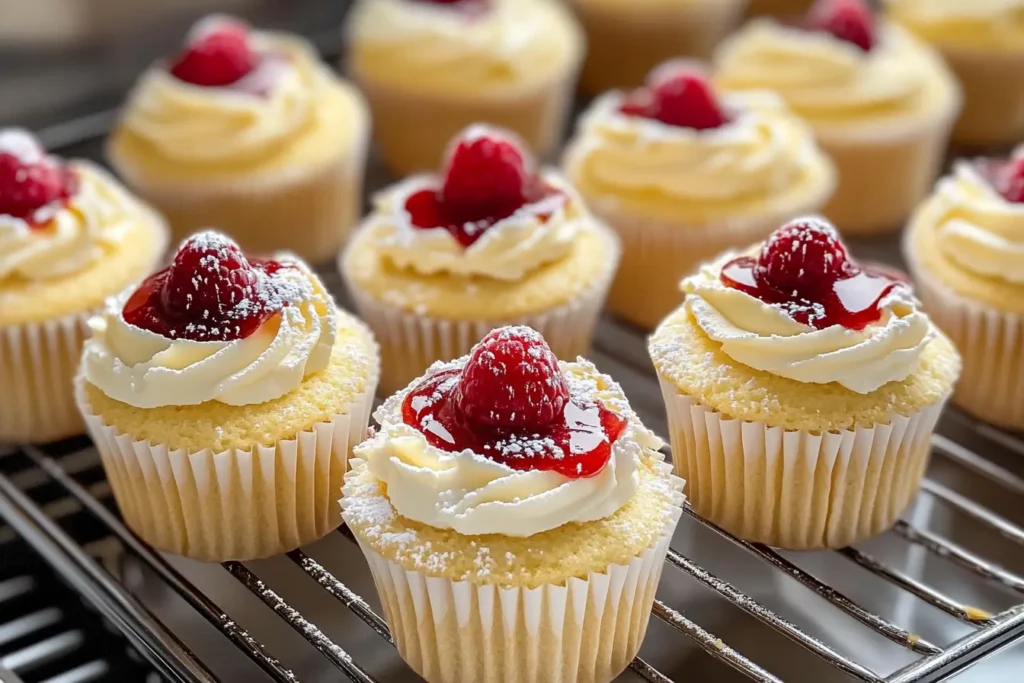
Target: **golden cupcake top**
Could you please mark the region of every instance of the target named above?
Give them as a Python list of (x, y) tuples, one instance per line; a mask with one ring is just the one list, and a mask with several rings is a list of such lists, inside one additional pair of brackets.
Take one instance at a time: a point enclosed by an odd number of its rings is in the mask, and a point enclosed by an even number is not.
[(886, 0), (885, 4), (888, 16), (928, 41), (944, 47), (967, 47), (990, 51), (1024, 52), (1024, 0)]
[(66, 161), (47, 154), (38, 141), (24, 129), (0, 129), (0, 288), (4, 283), (52, 280), (76, 273), (88, 268), (115, 249), (133, 222), (150, 219), (148, 212), (104, 171), (86, 161)]
[(109, 299), (102, 313), (91, 320), (92, 336), (85, 346), (82, 365), (85, 378), (110, 398), (138, 408), (197, 405), (211, 400), (236, 406), (265, 403), (295, 390), (307, 376), (328, 366), (338, 329), (335, 305), (315, 275), (301, 262), (284, 254), (274, 259), (247, 258), (229, 238), (214, 232), (202, 232), (183, 242), (171, 265), (147, 278), (143, 283)]
[(652, 208), (661, 206), (665, 214), (710, 217), (742, 212), (745, 205), (755, 202), (762, 210), (791, 202), (793, 193), (806, 192), (810, 184), (824, 201), (835, 186), (835, 174), (832, 165), (816, 146), (811, 130), (775, 94), (765, 91), (716, 93), (697, 64), (680, 60), (664, 64), (650, 74), (647, 85), (631, 92), (610, 91), (598, 99), (582, 118), (565, 160), (572, 178), (594, 195), (606, 195), (610, 203), (630, 199)]
[[(698, 326), (732, 361), (776, 376), (807, 384), (835, 384), (858, 394), (868, 394), (891, 382), (902, 382), (918, 369), (923, 353), (937, 333), (928, 317), (922, 312), (908, 282), (890, 271), (857, 264), (848, 254), (833, 226), (819, 218), (800, 218), (781, 227), (754, 253), (728, 253), (683, 281), (684, 308)], [(650, 349), (656, 363), (671, 362), (673, 338), (656, 335)]]
[[(467, 356), (448, 363), (435, 363), (424, 376), (385, 402), (375, 415), (381, 429), (353, 452), (384, 487), (390, 506), (402, 517), (428, 526), (470, 536), (493, 535), (528, 537), (567, 525), (601, 520), (614, 514), (636, 496), (643, 468), (650, 467), (662, 442), (640, 423), (619, 386), (585, 360), (558, 363), (543, 337), (531, 328), (513, 325), (492, 331)], [(360, 523), (362, 514), (374, 514), (347, 498), (342, 501), (347, 517)]]
[(205, 18), (192, 28), (180, 53), (144, 71), (133, 91), (122, 115), (121, 126), (150, 145), (163, 158), (189, 164), (212, 164), (253, 160), (273, 155), (303, 133), (317, 117), (317, 104), (336, 81), (309, 45), (296, 37), (254, 30), (238, 20), (218, 15)]
[(584, 40), (572, 16), (562, 3), (551, 0), (361, 0), (355, 7), (347, 28), (351, 64), (360, 75), (372, 75), (373, 80), (422, 90), (472, 94), (494, 90), (510, 90), (562, 75), (567, 65), (579, 59), (582, 53)]
[(721, 45), (716, 54), (716, 82), (724, 88), (737, 89), (766, 88), (778, 92), (789, 105), (818, 128), (918, 113), (934, 107), (943, 112), (957, 99), (955, 84), (941, 61), (929, 48), (896, 24), (875, 15), (864, 0), (819, 0), (805, 17), (791, 23), (767, 18), (753, 20)]

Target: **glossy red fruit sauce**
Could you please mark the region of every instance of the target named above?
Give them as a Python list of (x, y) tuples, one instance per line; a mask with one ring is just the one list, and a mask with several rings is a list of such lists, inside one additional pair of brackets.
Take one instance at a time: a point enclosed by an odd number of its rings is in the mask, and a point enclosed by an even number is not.
[[(77, 193), (79, 184), (77, 175), (72, 168), (55, 157), (48, 156), (36, 141), (16, 131), (5, 131), (5, 136), (18, 136), (17, 140), (11, 140), (19, 149), (0, 147), (0, 215), (6, 215), (25, 221), (31, 228), (41, 228), (46, 226), (58, 210), (66, 206), (68, 201)], [(31, 145), (34, 149), (21, 149)]]

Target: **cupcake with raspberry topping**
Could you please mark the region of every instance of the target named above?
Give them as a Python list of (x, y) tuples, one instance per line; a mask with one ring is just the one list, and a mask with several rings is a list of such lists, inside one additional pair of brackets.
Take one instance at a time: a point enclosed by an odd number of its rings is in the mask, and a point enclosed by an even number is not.
[(650, 339), (649, 349), (663, 388), (676, 470), (687, 479), (694, 510), (743, 539), (791, 549), (839, 548), (880, 533), (889, 527), (912, 501), (927, 466), (931, 433), (959, 374), (961, 361), (955, 348), (922, 311), (908, 282), (851, 260), (832, 225), (818, 218), (802, 218), (781, 227), (761, 246), (746, 253), (727, 253), (684, 281), (685, 304), (665, 320)]
[(964, 371), (953, 398), (957, 405), (980, 419), (1014, 430), (1024, 429), (1024, 356), (1021, 352), (1024, 335), (1024, 146), (1007, 159), (982, 159), (957, 161), (951, 175), (940, 180), (934, 193), (917, 210), (904, 236), (904, 253), (924, 305), (938, 326), (950, 337), (964, 355)]
[(340, 267), (360, 313), (381, 341), (384, 363), (382, 387), (386, 394), (396, 391), (418, 376), (435, 360), (451, 360), (468, 352), (474, 342), (496, 327), (519, 322), (541, 330), (561, 358), (585, 354), (620, 255), (614, 234), (591, 217), (580, 198), (562, 178), (551, 172), (537, 171), (522, 144), (508, 133), (477, 124), (453, 140), (442, 174), (417, 175), (384, 191), (376, 199), (376, 206), (341, 256)]
[(896, 24), (876, 15), (865, 0), (819, 0), (804, 17), (789, 22), (766, 18), (753, 20), (723, 43), (715, 55), (717, 85), (730, 90), (765, 89), (775, 90), (813, 129), (819, 144), (835, 163), (839, 178), (838, 189), (823, 212), (847, 234), (898, 230), (937, 177), (953, 124), (960, 110), (960, 93), (955, 78), (935, 51)]
[(811, 130), (770, 92), (716, 94), (697, 64), (674, 60), (653, 71), (646, 86), (630, 92), (613, 91), (599, 98), (582, 118), (563, 162), (569, 179), (597, 216), (618, 232), (623, 244), (623, 259), (609, 297), (609, 308), (620, 317), (650, 330), (681, 302), (679, 279), (725, 249), (745, 246), (768, 235), (780, 222), (823, 207), (836, 187), (832, 163), (816, 148)]
[(143, 278), (163, 257), (168, 238), (164, 222), (153, 210), (129, 194), (112, 176), (87, 161), (61, 159), (48, 154), (34, 137), (22, 129), (0, 129), (0, 387), (0, 442), (47, 442), (81, 433), (84, 427), (74, 403), (73, 382), (82, 346), (88, 330), (86, 322), (108, 296)]
[(368, 559), (399, 654), (425, 680), (455, 683), (486, 681), (494, 683), (609, 682), (625, 669), (641, 646), (666, 552), (682, 508), (682, 483), (660, 453), (661, 441), (640, 423), (619, 386), (587, 361), (558, 362), (542, 336), (526, 326), (493, 330), (464, 358), (431, 366), (426, 374), (386, 401), (374, 415), (381, 429), (357, 448), (342, 500), (343, 516)]
[(195, 25), (180, 53), (149, 68), (140, 78), (107, 145), (107, 156), (120, 175), (139, 193), (165, 213), (178, 240), (209, 226), (218, 226), (247, 249), (266, 254), (286, 248), (315, 263), (333, 256), (358, 221), (370, 117), (358, 91), (332, 74), (308, 43), (292, 35), (252, 30), (241, 21), (213, 15)]
[(398, 177), (432, 169), (450, 138), (475, 121), (483, 121), (515, 131), (538, 155), (546, 156), (556, 148), (565, 125), (586, 41), (569, 10), (558, 0), (359, 0), (347, 25), (348, 67), (364, 91), (372, 109), (375, 138), (382, 161)]
[(233, 241), (218, 233), (204, 231), (183, 242), (170, 266), (108, 301), (102, 313), (90, 321), (92, 336), (84, 348), (81, 373), (76, 382), (78, 404), (99, 452), (121, 512), (130, 527), (156, 548), (202, 560), (252, 559), (281, 553), (318, 539), (338, 526), (341, 516), (336, 501), (351, 448), (364, 438), (379, 374), (378, 352), (371, 334), (359, 321), (338, 309), (315, 275), (299, 260), (284, 254), (271, 259), (247, 258)]

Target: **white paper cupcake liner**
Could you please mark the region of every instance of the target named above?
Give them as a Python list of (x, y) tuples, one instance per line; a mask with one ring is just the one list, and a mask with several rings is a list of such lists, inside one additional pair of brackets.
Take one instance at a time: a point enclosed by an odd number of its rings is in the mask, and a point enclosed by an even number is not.
[(250, 450), (232, 449), (215, 453), (210, 449), (193, 452), (135, 439), (109, 425), (90, 409), (84, 390), (84, 379), (78, 378), (77, 402), (101, 458), (117, 503), (128, 526), (150, 544), (162, 550), (204, 561), (249, 560), (282, 553), (319, 539), (341, 524), (341, 511), (337, 501), (352, 448), (366, 437), (377, 379), (369, 381), (364, 392), (356, 396), (345, 411), (298, 434), (296, 439), (278, 441), (274, 446), (255, 446)]
[(1017, 313), (1001, 311), (960, 296), (922, 268), (916, 267), (910, 259), (917, 294), (932, 320), (952, 341), (962, 355), (963, 369), (952, 399), (955, 404), (977, 418), (1005, 428), (1019, 430), (1024, 429), (1024, 316)]
[(69, 437), (84, 432), (84, 425), (75, 403), (73, 380), (77, 372), (82, 346), (88, 334), (88, 312), (55, 320), (0, 326), (0, 442), (43, 443)]
[(700, 404), (695, 398), (679, 393), (674, 384), (660, 380), (667, 410), (674, 465), (678, 473), (687, 480), (690, 505), (702, 516), (743, 539), (789, 549), (840, 548), (875, 535), (889, 528), (915, 497), (929, 459), (931, 435), (946, 398), (909, 416), (892, 415), (887, 424), (819, 433), (771, 427), (764, 422), (731, 419)]
[(572, 577), (563, 584), (546, 584), (535, 588), (505, 587), (426, 576), (388, 560), (360, 542), (373, 575), (397, 649), (408, 665), (430, 683), (586, 683), (611, 681), (629, 665), (643, 641), (664, 562), (681, 510), (677, 508), (663, 535), (627, 564), (612, 564), (604, 572), (591, 572), (586, 578)]

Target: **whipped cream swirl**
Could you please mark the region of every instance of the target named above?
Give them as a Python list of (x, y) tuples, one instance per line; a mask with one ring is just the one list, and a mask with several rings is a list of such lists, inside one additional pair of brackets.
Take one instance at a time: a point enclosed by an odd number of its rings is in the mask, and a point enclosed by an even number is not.
[(943, 254), (956, 265), (977, 275), (998, 278), (1010, 283), (1024, 285), (1024, 204), (1010, 202), (992, 187), (972, 163), (961, 161), (956, 164), (953, 174), (939, 181), (934, 199), (937, 218), (936, 239)]
[(252, 335), (238, 340), (201, 342), (182, 339), (172, 339), (127, 323), (121, 313), (133, 287), (108, 301), (102, 313), (91, 320), (92, 337), (86, 344), (83, 359), (84, 377), (111, 398), (139, 408), (192, 405), (213, 401), (237, 406), (263, 403), (278, 398), (296, 389), (307, 375), (325, 368), (329, 364), (337, 330), (336, 310), (330, 297), (314, 274), (297, 261), (294, 268), (281, 269), (272, 277), (287, 278), (288, 301), (279, 313), (272, 316)]
[(481, 276), (510, 281), (520, 280), (531, 270), (564, 257), (571, 251), (575, 237), (590, 218), (581, 201), (564, 181), (553, 175), (546, 176), (544, 180), (558, 189), (560, 193), (522, 207), (510, 216), (489, 227), (471, 246), (463, 247), (445, 227), (420, 228), (413, 225), (405, 204), (410, 195), (422, 190), (437, 187), (439, 182), (436, 177), (424, 175), (410, 178), (376, 197), (376, 209), (367, 222), (367, 228), (379, 253), (400, 268), (407, 268), (424, 275), (447, 273), (460, 276)]
[(301, 132), (315, 114), (316, 99), (333, 78), (308, 44), (295, 38), (264, 32), (252, 32), (250, 39), (253, 51), (261, 57), (253, 71), (231, 86), (217, 88), (198, 86), (177, 79), (161, 65), (155, 65), (143, 74), (131, 95), (123, 115), (122, 125), (154, 147), (164, 158), (191, 163), (237, 162), (269, 154)]
[(751, 197), (770, 197), (786, 192), (813, 170), (829, 176), (833, 170), (814, 143), (812, 133), (805, 123), (792, 114), (775, 94), (764, 91), (751, 91), (743, 93), (726, 93), (721, 97), (724, 110), (734, 118), (728, 125), (708, 130), (698, 130), (668, 125), (656, 120), (621, 114), (620, 109), (624, 96), (621, 92), (608, 93), (598, 99), (581, 121), (576, 139), (568, 154), (568, 162), (577, 177), (582, 177), (614, 194), (626, 192), (656, 194), (673, 202), (710, 205)]
[[(355, 449), (355, 456), (366, 461), (372, 475), (386, 484), (388, 499), (401, 516), (436, 528), (451, 529), (463, 535), (499, 534), (522, 538), (570, 523), (586, 523), (612, 515), (635, 495), (640, 480), (636, 469), (645, 451), (659, 449), (663, 443), (637, 420), (619, 386), (588, 362), (559, 363), (569, 383), (581, 383), (601, 404), (627, 418), (629, 425), (613, 445), (610, 460), (600, 472), (589, 478), (572, 479), (553, 471), (519, 471), (469, 450), (448, 453), (429, 444), (422, 433), (402, 420), (401, 407), (409, 388), (391, 397), (374, 413), (381, 430)], [(465, 364), (466, 357), (449, 363), (434, 363), (427, 375)]]
[(716, 81), (721, 87), (739, 89), (764, 88), (778, 92), (792, 108), (815, 124), (841, 123), (845, 118), (892, 115), (913, 111), (918, 107), (930, 76), (942, 71), (937, 59), (929, 50), (896, 24), (880, 22), (878, 43), (869, 52), (826, 33), (791, 28), (770, 19), (760, 19), (753, 21), (723, 44), (716, 55)]
[(493, 0), (490, 7), (479, 11), (441, 4), (403, 0), (364, 0), (355, 7), (348, 29), (353, 61), (357, 71), (371, 72), (383, 80), (399, 80), (410, 85), (464, 92), (492, 87), (506, 87), (539, 78), (555, 69), (563, 69), (567, 58), (575, 60), (582, 51), (583, 40), (567, 9), (560, 3), (549, 0)]
[(54, 204), (51, 215), (42, 224), (30, 225), (22, 219), (7, 215), (0, 215), (0, 281), (10, 277), (19, 277), (29, 280), (44, 280), (62, 277), (82, 270), (114, 248), (133, 224), (140, 221), (152, 221), (149, 211), (127, 193), (117, 181), (106, 172), (88, 162), (76, 161), (69, 164), (77, 176), (78, 190), (66, 204)]
[(684, 280), (682, 286), (687, 295), (685, 305), (697, 323), (709, 337), (720, 344), (723, 352), (736, 361), (752, 368), (805, 383), (824, 384), (834, 382), (857, 393), (867, 394), (892, 381), (902, 381), (916, 369), (918, 360), (935, 333), (928, 317), (921, 311), (909, 287), (896, 286), (880, 301), (881, 318), (860, 330), (851, 330), (837, 324), (818, 330), (795, 320), (785, 311), (722, 283), (720, 277), (722, 266), (738, 254), (728, 253), (717, 261), (703, 266), (698, 273)]

